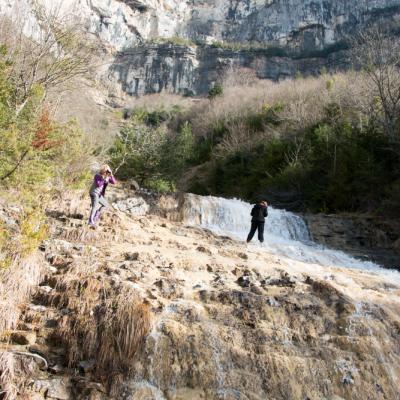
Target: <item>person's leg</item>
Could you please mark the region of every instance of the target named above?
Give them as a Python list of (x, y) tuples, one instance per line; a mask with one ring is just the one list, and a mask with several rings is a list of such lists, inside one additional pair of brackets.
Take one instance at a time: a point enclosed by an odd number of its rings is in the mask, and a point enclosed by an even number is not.
[(99, 197), (95, 195), (90, 195), (91, 199), (91, 211), (89, 219), (89, 224), (91, 225), (95, 225), (95, 216), (99, 206)]
[(252, 239), (257, 229), (257, 223), (253, 222), (252, 221), (251, 228), (251, 229), (249, 233), (247, 238), (247, 242), (250, 242)]
[(101, 214), (103, 206), (100, 205), (100, 206), (97, 210), (94, 217), (94, 221), (97, 222), (98, 222), (101, 216)]
[(96, 212), (94, 219), (96, 222), (100, 219), (101, 215), (105, 208), (109, 208), (107, 207), (109, 206), (107, 200), (103, 197), (105, 196), (100, 196), (99, 199), (99, 206)]
[(261, 243), (265, 242), (264, 241), (264, 231), (265, 223), (261, 222), (259, 222), (258, 225), (258, 238)]

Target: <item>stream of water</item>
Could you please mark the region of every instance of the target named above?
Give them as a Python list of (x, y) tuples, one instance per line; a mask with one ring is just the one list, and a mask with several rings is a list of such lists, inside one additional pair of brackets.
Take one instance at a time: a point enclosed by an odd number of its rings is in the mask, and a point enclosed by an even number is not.
[[(400, 278), (400, 274), (394, 271), (387, 271), (372, 262), (358, 260), (341, 251), (329, 249), (313, 242), (306, 223), (301, 217), (290, 212), (269, 207), (269, 214), (265, 226), (265, 241), (262, 245), (258, 244), (256, 236), (253, 240), (254, 245), (261, 246), (271, 253), (293, 260), (325, 266), (356, 268), (373, 272), (393, 274)], [(202, 196), (187, 194), (182, 210), (183, 218), (186, 223), (203, 227), (221, 235), (228, 235), (235, 239), (245, 241), (250, 227), (250, 213), (253, 206), (243, 201), (235, 199), (228, 199), (209, 196)]]

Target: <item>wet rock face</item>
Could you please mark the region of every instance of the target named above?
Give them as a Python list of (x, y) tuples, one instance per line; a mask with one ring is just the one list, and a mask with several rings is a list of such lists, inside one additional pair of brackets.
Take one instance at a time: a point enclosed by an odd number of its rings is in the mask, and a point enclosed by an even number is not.
[[(370, 273), (301, 263), (273, 255), (255, 247), (165, 218), (175, 211), (177, 198), (165, 195), (158, 197), (140, 193), (152, 209), (158, 204), (160, 209), (157, 215), (140, 216), (127, 210), (117, 212), (112, 207), (104, 214), (96, 231), (88, 230), (85, 219), (75, 219), (76, 214), (89, 215), (89, 204), (75, 201), (67, 193), (64, 202), (57, 202), (48, 210), (51, 236), (43, 244), (43, 254), (46, 261), (42, 281), (34, 289), (32, 299), (22, 309), (22, 315), (14, 331), (0, 335), (0, 387), (10, 399), (107, 400), (262, 400), (266, 399), (285, 400), (356, 400), (375, 399), (398, 400), (398, 380), (400, 373), (399, 280)], [(110, 187), (110, 197), (117, 203), (132, 199), (137, 195)]]
[[(379, 310), (370, 310), (367, 304), (354, 306), (351, 301), (327, 283), (311, 282), (306, 288), (301, 285), (303, 293), (295, 288), (266, 288), (261, 296), (244, 290), (223, 290), (202, 295), (203, 304), (195, 305), (188, 301), (176, 301), (162, 314), (156, 327), (146, 343), (145, 354), (136, 364), (141, 373), (124, 387), (123, 391), (125, 399), (140, 399), (145, 392), (152, 399), (161, 394), (170, 399), (202, 398), (217, 399), (263, 399), (272, 397), (278, 399), (302, 399), (339, 398), (348, 399), (379, 398), (379, 388), (384, 387), (388, 398), (394, 398), (396, 389), (387, 380), (384, 364), (373, 372), (367, 367), (380, 352), (379, 343), (388, 343), (377, 338), (387, 330), (386, 321), (378, 316)], [(274, 303), (269, 302), (268, 293), (274, 293)], [(373, 383), (365, 383), (364, 379), (371, 379)]]
[(361, 259), (369, 259), (388, 268), (400, 269), (400, 223), (396, 220), (383, 220), (376, 217), (372, 218), (360, 216), (347, 216), (315, 214), (317, 215), (305, 215), (305, 219), (309, 228), (311, 235), (316, 242), (335, 249), (339, 249), (355, 256)]

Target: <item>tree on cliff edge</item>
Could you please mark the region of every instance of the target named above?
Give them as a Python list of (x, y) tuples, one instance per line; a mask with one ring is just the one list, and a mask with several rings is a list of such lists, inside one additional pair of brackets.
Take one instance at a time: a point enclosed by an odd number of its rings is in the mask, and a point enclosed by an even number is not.
[(354, 59), (356, 67), (360, 67), (367, 78), (366, 81), (369, 88), (375, 94), (370, 111), (377, 123), (383, 127), (383, 131), (389, 138), (391, 142), (397, 143), (400, 139), (400, 40), (392, 35), (394, 34), (381, 26), (376, 26), (368, 30), (359, 34), (353, 42), (354, 46)]
[(8, 78), (15, 88), (15, 106), (20, 113), (27, 104), (33, 93), (38, 91), (39, 86), (42, 92), (44, 100), (48, 91), (52, 89), (60, 90), (61, 85), (71, 81), (75, 78), (90, 74), (93, 56), (95, 51), (95, 46), (87, 37), (79, 23), (67, 16), (62, 16), (59, 10), (47, 11), (37, 4), (33, 4), (33, 16), (37, 24), (35, 32), (32, 37), (28, 37), (24, 34), (26, 26), (26, 17), (17, 15), (11, 20), (4, 17), (0, 21), (0, 43), (7, 48), (9, 67)]

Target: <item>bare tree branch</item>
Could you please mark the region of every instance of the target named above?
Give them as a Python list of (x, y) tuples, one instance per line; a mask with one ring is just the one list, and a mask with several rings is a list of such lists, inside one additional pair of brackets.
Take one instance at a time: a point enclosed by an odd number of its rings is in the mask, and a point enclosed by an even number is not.
[(400, 138), (400, 40), (392, 34), (389, 30), (379, 24), (366, 31), (359, 34), (357, 38), (353, 40), (353, 56), (356, 67), (361, 68), (362, 73), (364, 73), (371, 90), (376, 93), (376, 98), (379, 99), (379, 104), (375, 103), (371, 109), (376, 114), (377, 120), (380, 120), (384, 131), (392, 142), (397, 142)]

